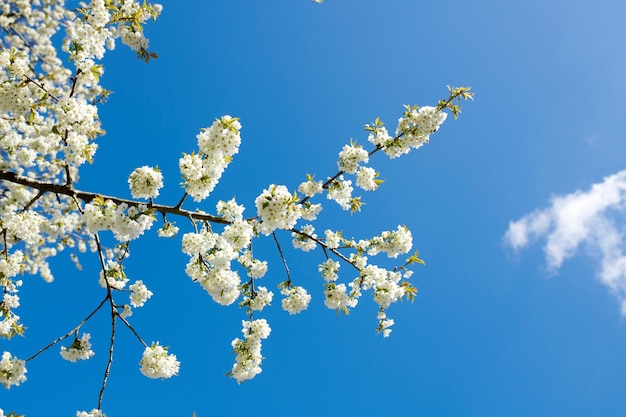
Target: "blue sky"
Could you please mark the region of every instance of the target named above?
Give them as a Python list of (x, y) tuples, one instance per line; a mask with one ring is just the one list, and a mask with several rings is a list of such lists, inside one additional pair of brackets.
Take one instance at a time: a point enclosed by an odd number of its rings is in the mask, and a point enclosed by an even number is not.
[[(143, 349), (124, 328), (120, 330), (110, 382), (102, 408), (110, 416), (217, 416), (238, 413), (272, 416), (412, 415), (419, 416), (623, 416), (626, 411), (626, 322), (620, 312), (621, 299), (602, 280), (602, 236), (595, 222), (556, 268), (544, 247), (562, 223), (555, 220), (534, 236), (525, 229), (519, 232), (528, 240), (510, 240), (509, 225), (534, 212), (562, 219), (554, 202), (586, 194), (596, 184), (626, 168), (623, 114), (626, 27), (622, 22), (626, 7), (621, 1), (421, 1), (327, 0), (320, 5), (301, 0), (164, 3), (163, 16), (146, 31), (159, 58), (146, 66), (122, 46), (106, 57), (103, 84), (115, 93), (100, 111), (105, 131), (94, 164), (83, 170), (79, 188), (130, 197), (126, 177), (136, 166), (158, 165), (166, 177), (162, 203), (176, 203), (180, 195), (177, 158), (195, 148), (197, 131), (225, 113), (242, 118), (242, 148), (203, 208), (211, 210), (217, 200), (235, 197), (252, 211), (254, 199), (271, 182), (295, 188), (308, 172), (322, 178), (335, 173), (337, 152), (352, 138), (365, 144), (363, 125), (379, 117), (393, 128), (404, 104), (429, 105), (446, 96), (446, 84), (473, 86), (476, 101), (467, 103), (458, 122), (450, 118), (425, 147), (396, 161), (379, 154), (370, 161), (385, 181), (379, 192), (364, 194), (364, 211), (352, 217), (328, 205), (320, 222), (362, 238), (406, 223), (427, 266), (417, 268), (413, 279), (420, 292), (415, 303), (402, 302), (388, 310), (397, 323), (388, 340), (375, 333), (375, 304), (363, 301), (348, 318), (323, 307), (322, 281), (315, 268), (323, 255), (289, 253), (291, 274), (314, 295), (309, 310), (295, 317), (282, 312), (277, 298), (265, 315), (273, 330), (263, 346), (263, 374), (241, 386), (223, 376), (233, 364), (230, 341), (240, 335), (243, 310), (218, 306), (183, 273), (186, 260), (178, 240), (156, 240), (156, 228), (135, 244), (126, 268), (131, 279), (142, 279), (156, 295), (131, 317), (142, 338), (168, 345), (182, 362), (180, 377), (161, 382), (142, 377), (137, 364)], [(95, 408), (106, 356), (108, 318), (103, 314), (83, 330), (91, 332), (96, 356), (86, 363), (71, 364), (62, 360), (56, 347), (28, 365), (27, 383), (0, 393), (0, 407), (33, 416), (74, 415), (76, 410)], [(81, 274), (61, 259), (55, 266), (56, 283), (49, 285), (38, 279), (25, 278), (21, 316), (28, 327), (27, 338), (11, 341), (11, 352), (23, 358), (74, 326), (101, 298), (97, 265), (86, 260)], [(616, 202), (598, 215), (618, 237), (617, 259), (624, 244), (624, 191)], [(270, 240), (257, 249), (271, 264), (263, 283), (271, 288), (286, 278)], [(574, 216), (569, 224), (581, 224), (585, 218)]]

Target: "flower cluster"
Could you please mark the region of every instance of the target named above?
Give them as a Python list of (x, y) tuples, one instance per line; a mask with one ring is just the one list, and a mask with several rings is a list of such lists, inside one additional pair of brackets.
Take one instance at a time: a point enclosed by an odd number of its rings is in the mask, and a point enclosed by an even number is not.
[(325, 289), (324, 293), (325, 297), (324, 304), (330, 309), (347, 312), (349, 308), (355, 307), (358, 303), (358, 298), (352, 296), (347, 293), (347, 289), (345, 284), (337, 284), (333, 282), (325, 284)]
[(397, 258), (399, 254), (404, 254), (410, 251), (412, 247), (412, 235), (409, 229), (406, 226), (400, 225), (396, 231), (385, 231), (380, 234), (382, 235), (370, 239), (367, 251), (368, 254), (373, 256), (381, 252), (387, 253), (387, 256), (391, 258)]
[(7, 389), (14, 385), (18, 386), (27, 379), (25, 375), (27, 371), (25, 365), (25, 361), (12, 356), (8, 351), (4, 351), (0, 360), (0, 383), (4, 385)]
[(266, 306), (270, 305), (273, 298), (273, 292), (268, 290), (266, 287), (261, 286), (257, 288), (253, 298), (251, 297), (249, 304), (251, 310), (256, 311), (262, 311)]
[(186, 268), (187, 275), (198, 283), (212, 296), (213, 300), (223, 305), (229, 305), (236, 301), (240, 294), (240, 287), (241, 280), (237, 271), (231, 269), (231, 261), (238, 260), (252, 274), (260, 277), (265, 274), (267, 268), (265, 264), (255, 260), (245, 252), (240, 256), (240, 252), (249, 244), (252, 238), (253, 228), (247, 221), (236, 221), (224, 228), (221, 235), (204, 228), (198, 233), (187, 233), (183, 235), (182, 246), (183, 252), (191, 256)]
[(286, 286), (281, 289), (281, 294), (285, 296), (282, 301), (282, 308), (290, 314), (295, 315), (308, 308), (308, 305), (311, 300), (311, 295), (308, 294), (305, 288), (298, 286)]
[(379, 319), (379, 324), (377, 330), (379, 333), (382, 332), (385, 338), (389, 336), (392, 330), (390, 328), (394, 323), (394, 319), (389, 319), (384, 311), (380, 311), (377, 316), (378, 321)]
[(361, 270), (360, 277), (356, 279), (354, 285), (358, 284), (359, 288), (366, 290), (372, 288), (374, 301), (383, 309), (388, 308), (391, 304), (400, 300), (405, 294), (405, 287), (399, 284), (402, 277), (401, 273), (389, 271), (374, 265), (369, 265)]
[(332, 182), (328, 188), (328, 192), (327, 197), (329, 200), (333, 200), (343, 208), (341, 209), (348, 210), (352, 208), (352, 195), (353, 189), (351, 180), (344, 180), (343, 174), (339, 179)]
[(130, 205), (123, 203), (117, 204), (110, 200), (105, 201), (101, 198), (96, 198), (92, 202), (85, 205), (82, 217), (88, 232), (92, 234), (102, 230), (108, 230), (113, 232), (115, 238), (120, 242), (126, 242), (137, 238), (152, 227), (155, 218), (153, 214), (153, 210), (148, 208), (146, 204)]
[(122, 266), (116, 261), (108, 260), (104, 270), (100, 272), (99, 284), (104, 288), (110, 287), (114, 289), (121, 290), (125, 287), (128, 280)]
[(447, 117), (447, 113), (443, 112), (438, 108), (429, 106), (418, 108), (418, 106), (405, 106), (404, 117), (399, 119), (395, 138), (391, 137), (383, 126), (376, 123), (375, 126), (367, 126), (366, 129), (370, 130), (368, 140), (375, 145), (382, 148), (385, 153), (391, 158), (395, 158), (407, 153), (412, 149), (416, 149), (429, 141), (429, 137), (432, 133), (436, 132)]
[(239, 132), (241, 125), (237, 119), (226, 115), (212, 124), (209, 128), (203, 129), (197, 136), (199, 150), (198, 154), (193, 153), (184, 155), (179, 161), (179, 168), (184, 181), (183, 186), (196, 202), (201, 201), (207, 197), (218, 183), (225, 169), (232, 159), (233, 155), (237, 153), (241, 140)]
[(261, 355), (261, 340), (266, 339), (272, 330), (265, 319), (258, 319), (251, 321), (242, 321), (244, 340), (237, 338), (234, 339), (231, 344), (236, 355), (236, 361), (228, 375), (235, 379), (239, 383), (245, 382), (262, 372), (261, 365), (263, 357)]
[(362, 146), (351, 143), (350, 145), (344, 145), (343, 149), (339, 154), (339, 158), (338, 165), (339, 169), (347, 173), (355, 174), (358, 168), (360, 163), (367, 163), (369, 159), (368, 153)]
[(129, 286), (130, 291), (131, 289), (130, 302), (133, 307), (142, 307), (145, 303), (153, 294), (145, 285), (140, 279), (133, 284)]
[(178, 227), (174, 225), (174, 223), (169, 222), (165, 222), (161, 228), (157, 231), (158, 236), (161, 237), (173, 237), (178, 233), (179, 229)]
[(163, 175), (158, 169), (146, 166), (136, 168), (130, 175), (128, 181), (133, 198), (155, 198), (159, 195), (159, 191), (163, 186)]
[(271, 185), (266, 189), (256, 198), (255, 203), (257, 210), (257, 214), (260, 218), (259, 231), (267, 236), (277, 229), (283, 229), (287, 230), (291, 229), (302, 215), (300, 207), (296, 204), (298, 200), (297, 195), (290, 193), (285, 185)]
[(63, 359), (67, 360), (71, 362), (75, 362), (79, 360), (87, 360), (96, 354), (91, 350), (90, 334), (85, 332), (79, 340), (76, 336), (70, 347), (61, 347), (60, 353)]
[(141, 373), (146, 376), (154, 379), (159, 378), (164, 379), (169, 378), (178, 374), (180, 366), (180, 363), (174, 354), (168, 354), (168, 348), (160, 346), (157, 342), (148, 347), (145, 348), (142, 358), (139, 363)]
[(338, 271), (340, 267), (340, 263), (331, 259), (328, 259), (320, 264), (319, 263), (318, 269), (325, 281), (336, 281), (338, 278)]
[(294, 247), (303, 251), (307, 252), (315, 248), (317, 244), (315, 240), (317, 236), (314, 232), (314, 227), (308, 223), (307, 225), (303, 226), (301, 232), (292, 232), (293, 241), (292, 242)]

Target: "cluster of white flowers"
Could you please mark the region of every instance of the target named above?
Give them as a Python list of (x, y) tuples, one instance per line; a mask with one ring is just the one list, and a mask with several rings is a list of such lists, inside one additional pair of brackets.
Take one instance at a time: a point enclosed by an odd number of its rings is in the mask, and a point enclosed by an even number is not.
[(324, 304), (330, 309), (334, 309), (340, 311), (345, 311), (349, 308), (355, 307), (358, 303), (358, 298), (350, 295), (347, 292), (346, 284), (336, 284), (332, 282), (326, 284), (324, 293), (325, 297)]
[(250, 301), (249, 305), (251, 310), (256, 311), (262, 311), (266, 306), (270, 305), (273, 298), (273, 292), (268, 290), (266, 287), (261, 286), (258, 287), (254, 296)]
[(218, 215), (224, 218), (225, 220), (233, 222), (243, 220), (243, 214), (245, 207), (242, 205), (237, 204), (234, 198), (226, 202), (224, 201), (219, 201), (216, 207)]
[(0, 360), (0, 382), (7, 389), (14, 385), (18, 386), (27, 379), (25, 375), (27, 372), (25, 365), (25, 361), (12, 356), (10, 352), (4, 351)]
[(122, 266), (117, 262), (112, 260), (108, 260), (105, 266), (105, 270), (100, 272), (99, 284), (104, 288), (110, 287), (114, 289), (121, 290), (125, 287), (128, 280)]
[(412, 238), (412, 234), (406, 226), (400, 224), (396, 231), (385, 231), (380, 234), (382, 235), (370, 239), (367, 251), (368, 254), (373, 256), (381, 252), (387, 253), (387, 256), (391, 258), (397, 258), (399, 254), (404, 254), (410, 251), (413, 243)]
[(326, 247), (330, 249), (334, 249), (338, 248), (342, 241), (341, 233), (339, 232), (335, 232), (331, 230), (327, 229), (325, 232), (325, 241)]
[(133, 307), (142, 307), (145, 303), (153, 294), (145, 285), (140, 279), (133, 284), (129, 286), (130, 291), (131, 289), (130, 302)]
[(302, 218), (308, 221), (312, 221), (316, 220), (318, 216), (322, 209), (322, 205), (318, 203), (319, 204), (314, 204), (308, 201), (301, 205), (302, 209)]
[(337, 164), (339, 169), (347, 173), (355, 174), (358, 168), (361, 163), (367, 163), (369, 159), (368, 153), (362, 146), (353, 144), (352, 143), (348, 145), (344, 145), (343, 149), (339, 154), (339, 160)]
[(328, 259), (320, 264), (319, 263), (318, 269), (325, 281), (336, 281), (338, 278), (338, 271), (340, 267), (340, 263), (331, 259)]
[(308, 294), (305, 288), (298, 286), (288, 286), (280, 290), (281, 294), (285, 296), (282, 301), (282, 308), (290, 314), (295, 315), (308, 308), (308, 305), (311, 300), (311, 295)]
[(119, 313), (120, 317), (124, 318), (125, 319), (131, 316), (132, 316), (133, 312), (131, 306), (127, 304), (125, 304), (122, 306), (122, 310), (123, 309), (121, 313)]
[(158, 229), (157, 233), (159, 237), (173, 237), (178, 233), (179, 229), (178, 227), (174, 225), (174, 223), (169, 222), (165, 222), (162, 227)]
[(393, 139), (389, 134), (387, 128), (383, 126), (376, 126), (378, 127), (372, 128), (368, 136), (368, 141), (374, 145), (381, 148), (390, 143)]
[(368, 191), (374, 191), (379, 188), (379, 184), (375, 178), (379, 175), (372, 167), (366, 167), (360, 166), (356, 174), (357, 182), (356, 180), (356, 185), (362, 189)]
[(179, 168), (184, 181), (183, 185), (187, 192), (197, 202), (201, 201), (207, 197), (218, 183), (225, 169), (232, 159), (233, 155), (237, 153), (241, 140), (239, 133), (241, 126), (237, 118), (226, 115), (212, 124), (209, 128), (203, 129), (197, 136), (198, 141), (199, 153), (185, 154), (179, 161)]
[(294, 247), (301, 250), (305, 252), (312, 250), (317, 246), (317, 242), (313, 239), (317, 239), (317, 236), (314, 232), (314, 228), (311, 224), (307, 224), (302, 227), (301, 233), (292, 232), (293, 241), (292, 242)]
[(146, 376), (154, 379), (159, 378), (164, 379), (169, 378), (178, 374), (181, 362), (177, 361), (176, 355), (168, 353), (168, 348), (160, 346), (158, 342), (148, 347), (145, 348), (142, 358), (139, 363), (141, 373)]
[(191, 256), (186, 268), (187, 275), (198, 283), (212, 296), (213, 300), (223, 305), (230, 305), (239, 298), (241, 280), (237, 271), (231, 269), (231, 262), (237, 259), (242, 265), (248, 269), (248, 273), (259, 277), (265, 274), (266, 264), (253, 260), (251, 254), (247, 255), (245, 251), (240, 257), (239, 252), (249, 245), (252, 238), (253, 230), (252, 226), (246, 221), (237, 221), (224, 228), (222, 235), (214, 233), (204, 227), (200, 233), (188, 233), (183, 236), (182, 251)]
[(308, 197), (312, 197), (317, 194), (323, 192), (323, 185), (322, 181), (314, 181), (313, 177), (309, 176), (308, 177), (307, 181), (301, 183), (298, 188), (298, 191)]
[(379, 319), (379, 324), (377, 330), (379, 333), (382, 332), (385, 338), (389, 336), (392, 330), (390, 328), (394, 323), (394, 319), (389, 319), (384, 311), (380, 311), (377, 316), (378, 321)]
[(272, 331), (265, 318), (251, 321), (242, 321), (244, 340), (237, 338), (234, 339), (231, 344), (236, 355), (236, 361), (229, 375), (239, 383), (245, 382), (247, 380), (251, 379), (262, 371), (260, 366), (263, 358), (261, 355), (261, 340), (266, 339)]
[(76, 338), (74, 340), (70, 347), (61, 347), (60, 353), (63, 359), (67, 360), (71, 362), (75, 362), (79, 360), (87, 360), (96, 354), (91, 350), (90, 335), (89, 333), (84, 333), (80, 339)]
[(267, 262), (258, 260), (253, 258), (251, 251), (246, 251), (237, 259), (240, 263), (247, 271), (247, 275), (251, 278), (262, 278), (267, 272)]
[(396, 131), (396, 137), (392, 138), (384, 127), (377, 127), (371, 131), (368, 140), (375, 145), (382, 147), (384, 152), (391, 158), (395, 158), (407, 153), (412, 149), (416, 149), (429, 141), (429, 137), (432, 133), (436, 132), (447, 117), (447, 113), (440, 111), (437, 107), (426, 106), (419, 108), (416, 106), (411, 107), (407, 106), (403, 117), (399, 119)]
[(333, 181), (328, 188), (327, 198), (336, 202), (345, 210), (349, 210), (351, 207), (352, 195), (353, 189), (351, 180), (344, 180), (344, 176), (340, 176), (338, 180)]
[(400, 300), (405, 294), (405, 288), (399, 284), (402, 277), (402, 273), (389, 271), (374, 265), (368, 265), (360, 271), (360, 277), (356, 278), (353, 283), (354, 287), (358, 287), (365, 290), (372, 288), (374, 301), (383, 309), (388, 308), (391, 304)]
[(93, 409), (89, 412), (83, 411), (79, 411), (76, 413), (76, 417), (106, 417), (106, 414), (99, 409)]
[(159, 195), (159, 191), (163, 186), (163, 175), (158, 169), (146, 166), (136, 168), (130, 175), (128, 181), (133, 198), (155, 198)]
[(21, 327), (19, 323), (20, 317), (11, 310), (18, 307), (20, 299), (18, 293), (18, 289), (22, 284), (22, 280), (12, 280), (11, 278), (17, 275), (20, 271), (23, 259), (23, 253), (19, 250), (11, 254), (0, 258), (0, 285), (4, 287), (4, 294), (0, 306), (0, 337), (5, 337), (9, 338), (17, 333)]
[(6, 229), (8, 234), (29, 244), (36, 244), (41, 237), (40, 230), (41, 226), (45, 219), (39, 214), (31, 210), (27, 210), (20, 213), (9, 213), (4, 215), (1, 225)]
[(257, 210), (257, 214), (261, 219), (259, 226), (259, 231), (267, 236), (277, 229), (283, 229), (287, 230), (291, 229), (302, 215), (302, 211), (297, 204), (298, 198), (290, 193), (285, 185), (271, 185), (266, 189), (256, 198), (255, 203)]
[(153, 210), (148, 208), (145, 204), (132, 205), (130, 206), (126, 203), (116, 204), (111, 200), (96, 199), (90, 203), (85, 204), (84, 211), (82, 218), (85, 224), (87, 231), (92, 234), (104, 230), (108, 230), (113, 232), (115, 238), (120, 242), (126, 242), (137, 238), (152, 227), (155, 218), (153, 214)]

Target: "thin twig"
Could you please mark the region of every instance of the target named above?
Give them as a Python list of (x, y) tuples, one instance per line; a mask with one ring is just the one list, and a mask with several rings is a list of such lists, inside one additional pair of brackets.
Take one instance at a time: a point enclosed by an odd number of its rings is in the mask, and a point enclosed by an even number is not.
[(44, 191), (39, 190), (38, 194), (30, 201), (24, 207), (21, 211), (21, 212), (25, 212), (46, 192)]
[(283, 254), (282, 249), (278, 240), (276, 236), (275, 232), (272, 232), (272, 235), (277, 246), (278, 251), (281, 258), (286, 271), (288, 285), (290, 286), (292, 285), (290, 272), (288, 267), (287, 262)]
[(102, 307), (109, 297), (109, 295), (107, 295), (91, 313), (87, 316), (75, 327), (70, 331), (64, 335), (58, 338), (51, 342), (32, 356), (26, 359), (27, 362), (33, 359), (39, 355), (59, 342), (69, 337), (73, 333), (74, 333), (84, 325), (98, 310)]
[[(98, 409), (100, 409), (104, 393), (107, 383), (113, 358), (113, 352), (115, 340), (117, 312), (111, 298), (110, 306), (111, 304), (112, 312), (111, 335), (109, 347), (109, 353), (107, 363), (104, 374), (102, 384), (98, 398)], [(109, 290), (110, 295), (110, 289), (108, 286)]]
[(133, 327), (125, 318), (118, 314), (118, 317), (131, 331), (144, 347), (149, 347), (136, 331)]

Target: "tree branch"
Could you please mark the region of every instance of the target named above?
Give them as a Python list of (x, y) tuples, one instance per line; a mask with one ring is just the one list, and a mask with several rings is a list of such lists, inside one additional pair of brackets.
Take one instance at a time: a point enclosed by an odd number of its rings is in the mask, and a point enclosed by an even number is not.
[(13, 172), (0, 171), (0, 180), (2, 180), (32, 188), (45, 192), (50, 192), (59, 195), (65, 195), (70, 197), (77, 198), (85, 202), (89, 202), (93, 200), (97, 197), (102, 197), (105, 201), (110, 200), (117, 204), (125, 204), (136, 207), (143, 204), (154, 210), (163, 214), (171, 214), (190, 218), (195, 220), (206, 221), (221, 224), (230, 224), (231, 222), (223, 218), (199, 211), (191, 211), (183, 209), (178, 206), (171, 206), (156, 204), (152, 204), (134, 200), (126, 199), (73, 189), (69, 184), (61, 185), (21, 176)]

